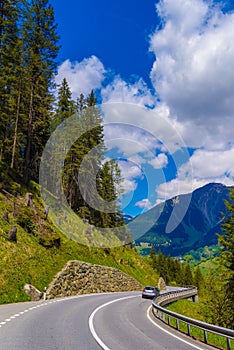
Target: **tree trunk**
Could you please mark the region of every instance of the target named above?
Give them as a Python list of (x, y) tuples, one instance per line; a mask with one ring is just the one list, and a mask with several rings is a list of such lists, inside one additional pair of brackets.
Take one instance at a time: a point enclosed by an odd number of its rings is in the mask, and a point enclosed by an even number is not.
[(32, 81), (30, 96), (29, 114), (28, 123), (27, 140), (27, 144), (25, 153), (24, 172), (23, 181), (27, 186), (29, 183), (31, 178), (30, 163), (31, 159), (31, 155), (32, 135), (32, 126), (33, 112), (33, 108), (34, 88), (34, 84)]
[(15, 158), (16, 147), (18, 132), (18, 124), (19, 120), (20, 106), (21, 96), (21, 92), (19, 91), (18, 95), (17, 104), (16, 119), (15, 123), (14, 138), (12, 152), (11, 166), (12, 170), (14, 168), (14, 164)]

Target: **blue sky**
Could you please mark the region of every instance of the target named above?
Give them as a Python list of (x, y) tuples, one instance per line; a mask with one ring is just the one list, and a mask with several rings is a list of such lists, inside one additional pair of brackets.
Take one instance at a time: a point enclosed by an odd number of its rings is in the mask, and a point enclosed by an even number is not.
[(150, 85), (149, 73), (154, 60), (154, 55), (148, 51), (149, 36), (154, 30), (157, 23), (157, 18), (154, 0), (148, 0), (144, 2), (141, 0), (125, 0), (113, 1), (101, 0), (97, 1), (93, 0), (78, 0), (60, 1), (52, 0), (51, 2), (55, 9), (56, 19), (59, 24), (59, 32), (61, 39), (62, 48), (59, 55), (59, 61), (62, 62), (67, 59), (74, 61), (80, 61), (93, 55), (97, 56), (101, 60), (105, 67), (110, 69), (128, 80), (131, 75), (136, 75), (144, 78)]
[(58, 59), (59, 66), (56, 81), (58, 85), (65, 76), (68, 81), (75, 99), (81, 93), (88, 94), (93, 88), (101, 103), (106, 130), (106, 141), (110, 150), (109, 154), (118, 159), (124, 178), (125, 195), (123, 202), (123, 211), (134, 216), (164, 200), (182, 193), (187, 193), (210, 182), (219, 182), (229, 185), (233, 184), (234, 168), (234, 40), (234, 1), (176, 0), (119, 1), (71, 0), (66, 1), (51, 0), (57, 21), (61, 47)]

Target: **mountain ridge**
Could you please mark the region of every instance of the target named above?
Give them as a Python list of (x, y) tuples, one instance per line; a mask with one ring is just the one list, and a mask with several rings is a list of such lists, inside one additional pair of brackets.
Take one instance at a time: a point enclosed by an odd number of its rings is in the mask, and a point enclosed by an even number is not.
[[(218, 240), (217, 233), (221, 233), (221, 224), (223, 217), (220, 212), (226, 213), (226, 208), (223, 200), (229, 200), (229, 194), (228, 187), (220, 183), (209, 183), (193, 191), (192, 193), (179, 195), (167, 200), (143, 214), (138, 219), (137, 225), (134, 225), (134, 218), (131, 223), (136, 245), (143, 243), (152, 244), (166, 254), (170, 254), (174, 256), (180, 255), (187, 252), (192, 249), (196, 249), (208, 245), (217, 244)], [(145, 223), (149, 221), (153, 222), (150, 229), (141, 236), (140, 233)], [(168, 222), (172, 222), (169, 228), (173, 228), (168, 230)], [(179, 213), (185, 213), (182, 217)], [(187, 209), (184, 205), (188, 205)]]

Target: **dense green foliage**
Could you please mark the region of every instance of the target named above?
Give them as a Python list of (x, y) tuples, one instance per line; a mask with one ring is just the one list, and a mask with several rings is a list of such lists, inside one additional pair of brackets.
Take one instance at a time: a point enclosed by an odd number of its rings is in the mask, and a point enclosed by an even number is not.
[[(29, 0), (22, 2), (15, 0), (2, 0), (0, 6), (0, 132), (0, 159), (8, 168), (16, 169), (24, 184), (28, 186), (31, 180), (38, 182), (41, 157), (46, 144), (52, 133), (75, 113), (84, 131), (76, 142), (67, 151), (63, 172), (63, 189), (70, 206), (75, 212), (95, 226), (112, 228), (124, 226), (124, 221), (118, 205), (118, 190), (120, 183), (120, 174), (117, 164), (113, 162), (104, 162), (105, 155), (104, 134), (101, 115), (99, 109), (95, 106), (97, 101), (92, 90), (86, 99), (82, 94), (77, 101), (73, 101), (71, 92), (65, 77), (58, 88), (56, 100), (54, 80), (57, 68), (56, 58), (59, 49), (58, 42), (57, 27), (54, 17), (54, 11), (48, 0)], [(93, 208), (91, 195), (97, 190), (101, 200), (111, 203), (113, 209), (108, 212)], [(84, 170), (85, 184), (89, 190), (81, 194), (78, 183), (78, 173), (82, 173), (80, 166), (84, 158), (86, 159), (86, 166)], [(57, 169), (52, 167), (55, 159), (60, 154), (51, 154), (48, 164), (48, 175), (56, 189), (57, 181), (53, 179)], [(57, 140), (61, 147), (67, 147), (61, 140)], [(61, 199), (61, 187), (58, 192), (58, 203)], [(124, 238), (126, 233), (120, 229), (120, 233)], [(94, 148), (96, 152), (91, 152)]]
[[(206, 322), (208, 321), (204, 314), (201, 306), (202, 302), (201, 298), (199, 296), (200, 302), (196, 303), (190, 300), (179, 300), (167, 306), (168, 309), (172, 311), (180, 314), (185, 315), (191, 318)], [(211, 333), (207, 333), (207, 340), (208, 344), (212, 345), (220, 349), (227, 349), (227, 341), (224, 337)], [(190, 326), (190, 333), (192, 337), (204, 341), (204, 331), (193, 326)], [(179, 322), (179, 328), (181, 332), (187, 333), (188, 329), (186, 324), (183, 322)], [(176, 328), (176, 323), (175, 319), (171, 317), (170, 322), (171, 325)], [(231, 339), (231, 349), (234, 349), (234, 341)], [(167, 323), (167, 316), (165, 320)], [(218, 310), (219, 312), (219, 307)]]
[(223, 235), (219, 235), (219, 242), (222, 248), (220, 254), (220, 258), (221, 262), (224, 267), (225, 271), (223, 277), (224, 286), (223, 287), (223, 292), (225, 296), (224, 303), (226, 307), (224, 312), (223, 321), (229, 327), (234, 329), (234, 189), (232, 186), (229, 190), (230, 194), (230, 200), (225, 202), (228, 213), (226, 216), (222, 226)]
[(54, 21), (54, 12), (47, 0), (34, 0), (21, 2), (16, 0), (12, 1), (2, 0), (0, 11), (1, 18), (0, 39), (0, 93), (1, 97), (0, 104), (0, 128), (1, 132), (0, 159), (9, 167), (17, 169), (18, 173), (23, 175), (24, 183), (28, 185), (31, 179), (37, 180), (40, 157), (49, 135), (50, 125), (50, 118), (53, 100), (52, 89), (52, 82), (57, 66), (55, 59), (59, 48), (57, 44), (58, 38)]
[(182, 263), (179, 260), (172, 257), (170, 255), (166, 257), (159, 249), (158, 254), (156, 254), (154, 246), (152, 246), (150, 254), (150, 258), (152, 266), (159, 274), (165, 280), (166, 284), (189, 285), (195, 284), (197, 287), (201, 283), (202, 275), (198, 272), (195, 274), (196, 278), (193, 275), (189, 263), (187, 262)]
[[(228, 249), (226, 248), (221, 252), (221, 256), (210, 262), (205, 267), (203, 263), (195, 267), (190, 267), (188, 262), (181, 262), (170, 256), (165, 256), (159, 251), (157, 255), (153, 246), (151, 249), (150, 259), (152, 266), (166, 282), (167, 284), (188, 285), (194, 285), (198, 287), (199, 304), (191, 310), (191, 303), (184, 303), (182, 308), (180, 309), (182, 303), (178, 302), (178, 307), (171, 309), (179, 313), (184, 314), (190, 317), (199, 319), (212, 324), (233, 329), (233, 292), (232, 281), (233, 272), (232, 267), (230, 270), (230, 260), (232, 261), (231, 249), (227, 255)], [(226, 233), (224, 236), (221, 236), (222, 240), (227, 239)], [(223, 224), (225, 225), (230, 218)], [(230, 237), (228, 242), (230, 245)]]

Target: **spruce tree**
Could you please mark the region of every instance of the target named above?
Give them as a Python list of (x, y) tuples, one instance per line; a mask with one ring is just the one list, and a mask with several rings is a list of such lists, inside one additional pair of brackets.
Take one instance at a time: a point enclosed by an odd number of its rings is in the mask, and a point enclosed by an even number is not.
[(225, 274), (223, 275), (223, 279), (226, 298), (225, 302), (227, 306), (226, 313), (226, 317), (228, 320), (227, 327), (234, 328), (234, 267), (234, 186), (229, 189), (229, 201), (225, 201), (225, 205), (228, 213), (225, 217), (222, 227), (223, 235), (219, 235), (219, 242), (222, 248), (220, 252), (220, 258), (221, 262), (225, 269)]
[[(67, 154), (64, 162), (63, 179), (63, 186), (66, 197), (70, 206), (80, 217), (89, 221), (89, 223), (101, 228), (118, 228), (124, 226), (123, 216), (120, 210), (118, 201), (121, 176), (118, 164), (114, 161), (105, 161), (106, 148), (104, 142), (104, 132), (101, 114), (99, 110), (96, 106), (97, 101), (92, 90), (90, 94), (86, 99), (82, 93), (76, 103), (76, 110), (80, 128), (80, 136), (71, 147)], [(129, 241), (129, 234), (123, 230), (119, 229), (118, 236), (124, 241)], [(74, 104), (69, 104), (70, 94), (68, 93), (64, 99), (63, 106), (67, 105), (74, 109)], [(62, 100), (61, 95), (57, 105), (61, 105)], [(65, 108), (63, 114), (65, 113)]]
[(168, 283), (167, 279), (166, 262), (166, 257), (163, 255), (161, 250), (159, 249), (158, 253), (156, 257), (156, 268), (161, 278), (162, 276), (163, 278), (166, 282), (167, 283)]
[[(118, 199), (120, 194), (117, 189), (120, 188), (121, 181), (121, 177), (120, 172), (118, 165), (114, 160), (109, 160), (111, 161), (107, 161), (102, 165), (96, 180), (98, 192), (100, 196), (107, 204), (105, 205), (110, 208), (110, 212), (105, 212), (105, 206), (103, 211), (96, 213), (96, 216), (99, 221), (101, 227), (116, 227), (123, 226), (124, 224), (123, 216), (120, 210)], [(108, 206), (108, 203), (112, 203), (110, 207)]]
[(58, 93), (57, 103), (57, 107), (51, 121), (51, 129), (52, 131), (56, 129), (62, 122), (76, 112), (75, 106), (75, 102), (72, 99), (72, 94), (66, 78), (64, 78), (59, 86)]
[(2, 0), (0, 3), (0, 160), (4, 160), (8, 165), (10, 164), (12, 143), (14, 129), (13, 129), (15, 105), (16, 105), (14, 97), (16, 86), (16, 70), (18, 57), (19, 33), (18, 25), (19, 11), (18, 1), (14, 0), (9, 1), (7, 0)]
[(24, 64), (27, 74), (24, 78), (28, 81), (25, 100), (26, 105), (25, 112), (27, 116), (27, 125), (26, 142), (24, 156), (24, 175), (23, 180), (27, 185), (31, 178), (37, 180), (38, 170), (40, 159), (42, 152), (50, 133), (50, 116), (53, 99), (51, 91), (52, 84), (51, 84), (56, 68), (56, 57), (59, 48), (57, 44), (58, 39), (56, 26), (54, 18), (54, 12), (52, 7), (47, 0), (33, 0), (28, 3), (24, 12), (24, 17), (22, 38), (24, 43)]
[(156, 251), (155, 247), (156, 246), (152, 245), (150, 251), (150, 258), (153, 259), (155, 257)]
[(195, 271), (194, 280), (194, 285), (198, 288), (199, 292), (202, 288), (203, 286), (204, 288), (204, 280), (200, 267), (198, 266)]
[(188, 262), (187, 261), (183, 267), (183, 284), (189, 286), (189, 285), (193, 285), (193, 278), (191, 268)]

